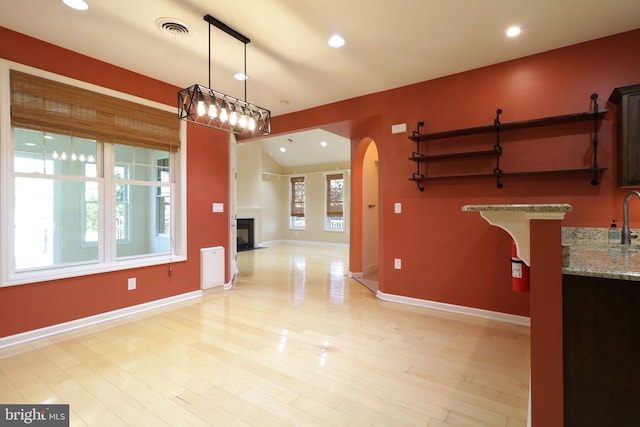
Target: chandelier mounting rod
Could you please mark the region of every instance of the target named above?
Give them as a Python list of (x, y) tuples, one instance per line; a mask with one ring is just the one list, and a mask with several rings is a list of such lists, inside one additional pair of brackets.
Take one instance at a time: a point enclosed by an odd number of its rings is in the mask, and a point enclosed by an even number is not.
[(204, 18), (205, 21), (223, 31), (229, 35), (240, 41), (246, 45), (252, 41), (247, 37), (218, 20), (210, 15), (205, 15)]

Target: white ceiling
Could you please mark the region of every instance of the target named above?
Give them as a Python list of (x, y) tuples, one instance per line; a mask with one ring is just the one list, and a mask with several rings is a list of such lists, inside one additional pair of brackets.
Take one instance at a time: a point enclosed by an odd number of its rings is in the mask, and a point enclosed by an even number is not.
[[(88, 0), (88, 11), (71, 10), (60, 0), (3, 0), (0, 25), (17, 31), (180, 87), (200, 83), (220, 91), (241, 98), (244, 94), (243, 84), (230, 76), (244, 67), (244, 49), (242, 43), (217, 29), (211, 28), (211, 77), (208, 71), (209, 24), (202, 17), (210, 14), (251, 39), (247, 47), (247, 101), (271, 110), (273, 116), (427, 80), (637, 28), (640, 24), (640, 0), (439, 0), (408, 0), (386, 1), (359, 0)], [(162, 17), (188, 26), (188, 36), (176, 36), (158, 28), (157, 22)], [(342, 49), (332, 49), (325, 43), (333, 32), (341, 33), (348, 42)], [(503, 33), (510, 25), (520, 25), (524, 31), (517, 39), (507, 39)]]
[[(350, 161), (350, 140), (327, 131), (319, 129), (315, 129), (307, 131), (269, 137), (263, 140), (263, 151), (270, 155), (277, 163), (286, 168), (293, 168), (297, 166), (312, 164), (318, 165), (345, 162)], [(322, 141), (326, 142), (326, 146), (321, 145)], [(287, 150), (282, 153), (281, 148)]]

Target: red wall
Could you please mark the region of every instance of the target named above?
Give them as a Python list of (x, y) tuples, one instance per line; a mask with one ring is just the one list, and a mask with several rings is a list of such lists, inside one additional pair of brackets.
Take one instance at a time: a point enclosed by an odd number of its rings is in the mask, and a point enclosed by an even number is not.
[[(200, 276), (200, 248), (220, 245), (228, 247), (229, 214), (212, 214), (212, 202), (222, 202), (228, 205), (228, 134), (201, 126), (189, 124), (187, 132), (187, 219), (188, 261), (174, 263), (172, 276), (165, 265), (46, 282), (0, 288), (0, 337), (6, 336), (192, 291), (199, 288)], [(19, 34), (0, 27), (0, 57), (13, 61), (170, 105), (175, 105), (178, 88)], [(127, 291), (128, 277), (137, 277), (137, 290)]]
[[(273, 118), (272, 128), (279, 132), (316, 127), (340, 121), (352, 121), (352, 159), (362, 136), (375, 139), (379, 151), (380, 203), (381, 207), (379, 265), (380, 290), (387, 293), (520, 315), (529, 315), (529, 295), (510, 291), (510, 239), (505, 232), (489, 225), (476, 213), (461, 213), (464, 204), (509, 203), (569, 203), (574, 207), (562, 224), (568, 226), (608, 227), (612, 218), (620, 219), (624, 192), (616, 188), (615, 108), (606, 102), (614, 87), (640, 82), (640, 55), (630, 55), (640, 43), (640, 29), (630, 32), (429, 81)], [(502, 123), (587, 111), (592, 108), (589, 97), (594, 92), (600, 95), (599, 107), (610, 109), (600, 128), (599, 165), (607, 168), (600, 185), (591, 187), (588, 175), (504, 178), (504, 188), (497, 190), (494, 179), (484, 178), (431, 182), (422, 193), (408, 180), (416, 165), (407, 160), (416, 146), (403, 135), (391, 135), (391, 124), (407, 123), (411, 132), (419, 121), (425, 121), (423, 133), (492, 124), (497, 107), (503, 108)], [(505, 142), (503, 159), (512, 170), (588, 167), (591, 153), (589, 134), (571, 135), (576, 127), (513, 131), (514, 142)], [(361, 269), (359, 245), (351, 243), (351, 272)], [(640, 206), (631, 206), (632, 227), (640, 227)], [(402, 258), (402, 270), (392, 269), (394, 258)], [(394, 202), (402, 202), (402, 214), (393, 214)], [(361, 124), (368, 121), (373, 124), (364, 135)], [(352, 228), (359, 231), (358, 218), (353, 217)]]

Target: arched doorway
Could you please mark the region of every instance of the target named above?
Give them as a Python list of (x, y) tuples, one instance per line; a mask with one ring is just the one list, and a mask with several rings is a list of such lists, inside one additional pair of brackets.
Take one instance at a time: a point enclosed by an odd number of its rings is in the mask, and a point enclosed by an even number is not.
[[(378, 199), (379, 189), (378, 150), (375, 141), (370, 138), (364, 138), (358, 143), (352, 163), (352, 230), (357, 229), (352, 235), (352, 254), (359, 262), (352, 262), (352, 276), (373, 292), (377, 294), (378, 286), (378, 240), (379, 204)], [(354, 272), (354, 267), (359, 270)]]

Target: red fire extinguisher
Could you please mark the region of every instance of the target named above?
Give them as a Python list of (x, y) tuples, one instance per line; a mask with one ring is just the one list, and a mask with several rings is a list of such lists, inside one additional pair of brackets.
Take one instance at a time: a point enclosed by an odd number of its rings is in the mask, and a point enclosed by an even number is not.
[(512, 279), (512, 287), (513, 291), (518, 292), (529, 292), (530, 288), (530, 282), (529, 277), (530, 267), (525, 264), (521, 259), (517, 257), (517, 249), (515, 241), (512, 241), (512, 255), (511, 259)]

